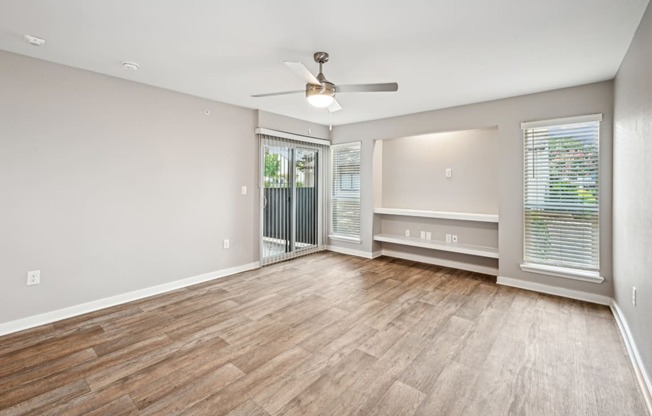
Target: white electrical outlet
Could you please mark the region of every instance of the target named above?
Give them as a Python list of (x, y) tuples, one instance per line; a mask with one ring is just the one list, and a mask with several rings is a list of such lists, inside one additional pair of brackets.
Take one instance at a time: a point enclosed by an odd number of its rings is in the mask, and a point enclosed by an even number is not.
[(409, 229), (405, 229), (405, 235), (406, 237), (410, 237), (410, 231)]
[(635, 286), (633, 286), (632, 289), (632, 303), (635, 307), (636, 306), (637, 296), (637, 290)]
[(450, 234), (446, 234), (445, 239), (446, 243), (451, 243), (452, 237), (452, 235)]
[(424, 231), (420, 231), (420, 237), (421, 239), (425, 239), (426, 237), (426, 232)]
[(247, 193), (247, 188), (246, 186), (242, 186), (241, 189), (241, 193), (242, 195), (246, 195)]
[(458, 241), (458, 236), (456, 235), (452, 235), (452, 241), (453, 243), (457, 243)]
[(445, 177), (448, 178), (452, 178), (452, 168), (446, 168), (445, 171)]
[(230, 243), (229, 239), (225, 239), (224, 241), (223, 239), (223, 249), (229, 249), (230, 247)]
[(432, 238), (432, 233), (430, 232), (426, 232), (426, 240), (431, 240)]
[(29, 271), (27, 274), (27, 285), (35, 285), (40, 284), (40, 270), (36, 270), (34, 271)]

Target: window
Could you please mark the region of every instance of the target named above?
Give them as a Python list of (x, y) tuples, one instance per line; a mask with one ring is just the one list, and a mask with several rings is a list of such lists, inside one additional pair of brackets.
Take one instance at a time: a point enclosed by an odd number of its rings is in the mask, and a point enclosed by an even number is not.
[(349, 241), (360, 242), (360, 142), (335, 145), (331, 147), (332, 174), (331, 195), (331, 229), (330, 238), (341, 239)]
[(591, 281), (603, 281), (599, 274), (599, 236), (600, 232), (599, 217), (599, 131), (601, 115), (591, 115), (571, 118), (521, 124), (524, 135), (524, 259), (523, 270)]

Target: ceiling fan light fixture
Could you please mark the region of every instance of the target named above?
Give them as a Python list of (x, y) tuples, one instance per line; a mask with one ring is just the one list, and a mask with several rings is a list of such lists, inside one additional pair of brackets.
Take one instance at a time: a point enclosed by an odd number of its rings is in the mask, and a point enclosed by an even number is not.
[(306, 87), (306, 98), (309, 104), (317, 108), (325, 108), (329, 106), (334, 102), (335, 90), (334, 85), (328, 82), (325, 82), (321, 85), (316, 85), (308, 84)]
[(314, 107), (319, 108), (325, 108), (332, 104), (334, 100), (333, 96), (327, 95), (311, 95), (307, 97), (307, 99), (308, 103)]

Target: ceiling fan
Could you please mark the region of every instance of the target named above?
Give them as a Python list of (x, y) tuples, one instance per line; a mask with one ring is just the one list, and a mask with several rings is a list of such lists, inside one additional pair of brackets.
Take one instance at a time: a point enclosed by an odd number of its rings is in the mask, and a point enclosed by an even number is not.
[(361, 92), (394, 92), (398, 90), (398, 86), (397, 82), (389, 83), (336, 85), (325, 78), (322, 71), (322, 67), (329, 59), (329, 54), (325, 52), (317, 52), (313, 55), (315, 62), (319, 63), (319, 74), (315, 76), (301, 63), (284, 61), (285, 64), (298, 75), (307, 82), (305, 90), (297, 90), (272, 93), (251, 95), (254, 97), (265, 97), (292, 94), (305, 92), (308, 103), (317, 108), (327, 108), (331, 112), (340, 111), (342, 108), (335, 98), (336, 93)]

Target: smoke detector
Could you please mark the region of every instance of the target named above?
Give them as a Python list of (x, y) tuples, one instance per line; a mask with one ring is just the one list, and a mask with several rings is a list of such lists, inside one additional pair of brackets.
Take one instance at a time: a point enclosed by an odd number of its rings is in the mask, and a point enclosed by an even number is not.
[(40, 38), (27, 34), (24, 35), (26, 41), (33, 46), (37, 46), (38, 47), (43, 46), (46, 42), (44, 39)]
[(123, 63), (122, 61), (122, 66), (125, 70), (130, 71), (137, 71), (139, 68), (139, 64), (138, 64), (134, 62), (124, 61)]

